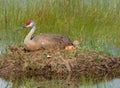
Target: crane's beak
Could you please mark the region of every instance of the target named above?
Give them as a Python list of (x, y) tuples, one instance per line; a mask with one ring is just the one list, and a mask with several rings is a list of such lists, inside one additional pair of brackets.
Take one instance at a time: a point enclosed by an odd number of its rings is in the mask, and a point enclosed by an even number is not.
[(16, 30), (20, 30), (26, 28), (26, 25), (24, 25), (22, 26), (17, 28)]
[(25, 28), (26, 28), (26, 25), (24, 25), (20, 27)]

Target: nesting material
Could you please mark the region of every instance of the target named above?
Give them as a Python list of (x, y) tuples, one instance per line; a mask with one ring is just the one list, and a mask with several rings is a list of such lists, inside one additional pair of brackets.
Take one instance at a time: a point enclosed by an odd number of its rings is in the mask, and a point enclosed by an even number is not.
[(57, 50), (53, 51), (41, 50), (29, 52), (23, 51), (25, 50), (21, 47), (16, 46), (10, 47), (11, 52), (0, 57), (0, 76), (8, 76), (9, 73), (9, 76), (28, 75), (34, 75), (57, 74), (67, 74), (70, 72), (79, 76), (82, 75), (87, 75), (100, 76), (113, 75), (120, 74), (120, 57), (111, 57), (99, 52), (95, 51), (87, 51), (83, 49), (76, 49), (72, 52), (71, 52), (67, 50)]

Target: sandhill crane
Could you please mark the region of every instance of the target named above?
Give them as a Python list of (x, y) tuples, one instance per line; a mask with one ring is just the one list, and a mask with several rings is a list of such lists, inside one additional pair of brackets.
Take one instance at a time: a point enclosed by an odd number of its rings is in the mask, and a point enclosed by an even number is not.
[(24, 28), (31, 28), (30, 32), (28, 33), (24, 40), (24, 44), (25, 50), (31, 50), (29, 51), (33, 50), (44, 49), (50, 50), (48, 49), (63, 49), (67, 46), (73, 46), (73, 44), (71, 40), (65, 35), (61, 34), (44, 34), (38, 35), (32, 38), (32, 36), (36, 29), (36, 25), (34, 21), (30, 20), (29, 20), (25, 23), (26, 24), (21, 27)]

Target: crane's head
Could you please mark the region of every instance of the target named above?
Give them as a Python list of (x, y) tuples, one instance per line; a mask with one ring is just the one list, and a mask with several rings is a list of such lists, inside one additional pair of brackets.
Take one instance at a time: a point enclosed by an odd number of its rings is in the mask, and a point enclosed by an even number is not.
[(29, 20), (25, 23), (24, 27), (31, 27), (35, 26), (35, 22), (31, 20)]
[(35, 26), (35, 22), (31, 20), (28, 20), (24, 25), (18, 28), (17, 27), (17, 31), (19, 29), (27, 28), (31, 28)]

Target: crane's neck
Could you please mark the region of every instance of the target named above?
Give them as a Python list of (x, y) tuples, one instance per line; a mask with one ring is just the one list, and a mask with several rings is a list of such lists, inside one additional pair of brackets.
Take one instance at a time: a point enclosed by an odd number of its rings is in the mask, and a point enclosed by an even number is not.
[(25, 38), (24, 43), (32, 40), (31, 39), (31, 38), (36, 29), (36, 26), (34, 25), (28, 34)]

